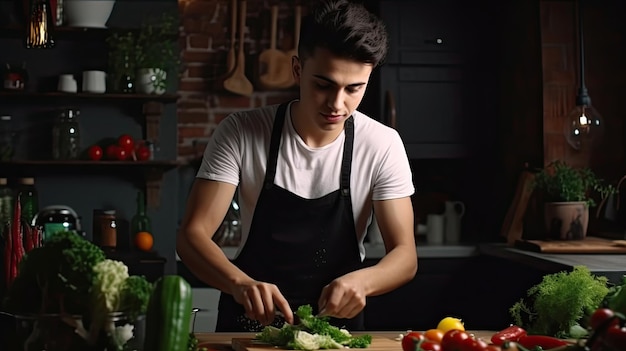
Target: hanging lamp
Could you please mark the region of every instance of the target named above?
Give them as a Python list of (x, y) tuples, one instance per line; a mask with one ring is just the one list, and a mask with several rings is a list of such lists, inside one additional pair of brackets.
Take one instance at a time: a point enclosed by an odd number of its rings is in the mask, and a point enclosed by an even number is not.
[(42, 48), (45, 49), (54, 47), (53, 31), (54, 23), (52, 17), (52, 10), (49, 0), (31, 0), (28, 16), (26, 39), (25, 44), (28, 49)]
[(564, 129), (564, 134), (569, 145), (576, 150), (584, 150), (592, 148), (594, 144), (601, 138), (604, 130), (604, 120), (598, 111), (592, 106), (591, 99), (585, 84), (585, 70), (584, 47), (582, 5), (582, 0), (577, 0), (579, 52), (579, 86), (576, 98), (576, 105), (566, 117)]

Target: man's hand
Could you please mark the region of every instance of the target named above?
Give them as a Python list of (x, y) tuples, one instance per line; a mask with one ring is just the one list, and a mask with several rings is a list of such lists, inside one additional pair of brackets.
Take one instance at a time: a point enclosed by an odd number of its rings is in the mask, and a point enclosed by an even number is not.
[(349, 274), (340, 277), (334, 280), (323, 288), (319, 301), (319, 315), (326, 316), (331, 316), (337, 318), (352, 318), (362, 311), (366, 304), (366, 295), (363, 280), (358, 278), (355, 274)]
[(276, 285), (268, 283), (253, 280), (236, 286), (233, 290), (233, 296), (236, 302), (240, 303), (244, 307), (246, 316), (251, 319), (255, 320), (264, 325), (268, 325), (274, 321), (276, 310), (281, 311), (287, 323), (293, 324), (294, 320), (294, 316), (288, 302)]

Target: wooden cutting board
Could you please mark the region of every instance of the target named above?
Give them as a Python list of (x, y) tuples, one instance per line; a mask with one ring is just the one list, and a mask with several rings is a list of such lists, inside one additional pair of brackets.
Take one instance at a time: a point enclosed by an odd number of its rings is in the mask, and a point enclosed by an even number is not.
[(613, 240), (589, 236), (582, 240), (571, 240), (563, 241), (555, 240), (551, 241), (533, 240), (517, 240), (514, 247), (526, 250), (544, 253), (558, 253), (581, 254), (622, 254), (626, 253), (626, 243), (622, 240)]
[[(275, 350), (284, 350), (267, 344), (262, 344), (250, 338), (232, 338), (232, 346), (234, 351), (252, 351)], [(399, 341), (390, 336), (384, 336), (372, 335), (372, 344), (368, 348), (362, 350), (377, 351), (398, 351), (402, 349)]]

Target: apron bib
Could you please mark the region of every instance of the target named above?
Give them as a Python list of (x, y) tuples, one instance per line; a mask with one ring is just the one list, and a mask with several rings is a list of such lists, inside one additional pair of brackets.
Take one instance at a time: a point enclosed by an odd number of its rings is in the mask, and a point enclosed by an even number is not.
[[(316, 199), (305, 199), (274, 184), (278, 154), (287, 106), (286, 102), (279, 106), (274, 122), (264, 184), (257, 202), (248, 238), (242, 250), (233, 263), (252, 278), (277, 285), (294, 311), (301, 305), (310, 304), (315, 315), (322, 288), (337, 277), (362, 267), (354, 223), (350, 192), (350, 178), (354, 130), (353, 117), (347, 119), (344, 126), (345, 138), (340, 183), (340, 189)], [(236, 302), (230, 294), (221, 293), (216, 332), (257, 332), (263, 330), (263, 325), (244, 316), (244, 307)], [(330, 319), (331, 324), (351, 330), (364, 330), (364, 317), (362, 311), (357, 317), (350, 319)], [(284, 318), (278, 316), (272, 324), (280, 329), (284, 323)]]

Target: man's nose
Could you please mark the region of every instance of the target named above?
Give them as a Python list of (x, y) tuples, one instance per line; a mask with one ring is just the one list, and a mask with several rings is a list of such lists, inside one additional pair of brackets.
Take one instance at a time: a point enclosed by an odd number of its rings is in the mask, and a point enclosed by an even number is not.
[(342, 89), (337, 89), (330, 92), (329, 93), (327, 97), (327, 103), (329, 108), (330, 108), (334, 111), (339, 111), (343, 105), (343, 102), (345, 98), (344, 94)]

